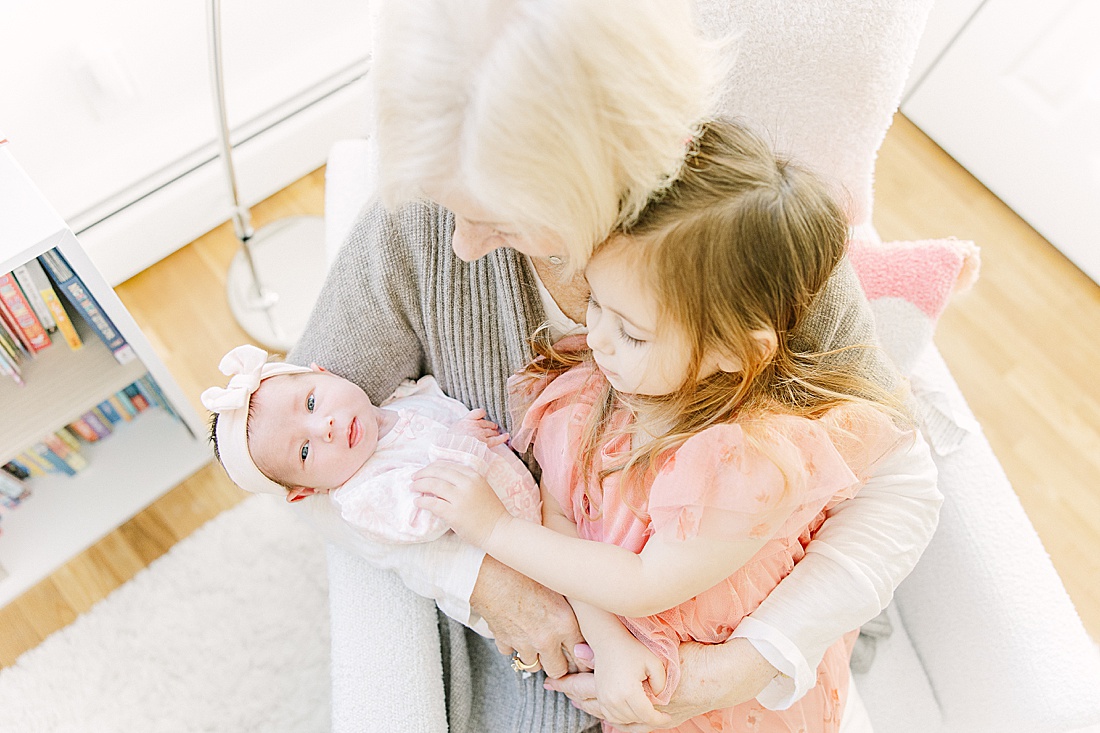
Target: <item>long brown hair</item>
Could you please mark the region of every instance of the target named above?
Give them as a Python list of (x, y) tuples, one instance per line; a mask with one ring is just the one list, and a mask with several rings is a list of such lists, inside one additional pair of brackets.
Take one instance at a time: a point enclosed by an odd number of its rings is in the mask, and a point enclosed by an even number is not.
[[(637, 416), (624, 431), (635, 437), (646, 425), (670, 426), (659, 438), (631, 450), (624, 463), (599, 467), (596, 484), (611, 473), (623, 471), (623, 494), (635, 511), (644, 515), (646, 474), (659, 469), (661, 460), (690, 437), (715, 424), (737, 421), (757, 448), (774, 458), (782, 470), (788, 462), (768, 440), (754, 438), (754, 420), (777, 412), (817, 419), (837, 405), (855, 402), (878, 406), (900, 421), (908, 420), (899, 400), (867, 377), (871, 346), (851, 346), (831, 352), (796, 350), (792, 340), (845, 251), (848, 232), (847, 217), (820, 180), (803, 168), (776, 156), (767, 144), (741, 124), (718, 119), (703, 125), (675, 182), (647, 205), (635, 220), (595, 254), (629, 255), (661, 307), (663, 321), (683, 330), (691, 345), (686, 380), (676, 392), (656, 398), (620, 394), (607, 384), (585, 429), (579, 471), (591, 477), (600, 446), (612, 437), (609, 421), (614, 410), (624, 405)], [(544, 346), (535, 347), (541, 358), (527, 370), (531, 377), (546, 378), (582, 361), (586, 354), (561, 354)], [(695, 379), (707, 354), (731, 354), (742, 363), (741, 371), (716, 373), (700, 381)], [(755, 332), (775, 333), (775, 349), (765, 348)], [(590, 495), (587, 502), (598, 515), (599, 497)]]

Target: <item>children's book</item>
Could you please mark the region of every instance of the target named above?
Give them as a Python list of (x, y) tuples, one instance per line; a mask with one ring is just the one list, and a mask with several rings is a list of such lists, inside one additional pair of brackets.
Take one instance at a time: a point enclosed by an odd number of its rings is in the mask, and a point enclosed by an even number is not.
[(37, 352), (49, 346), (51, 342), (49, 336), (15, 278), (13, 273), (6, 273), (0, 276), (0, 300), (14, 319), (15, 323), (26, 337), (32, 351)]
[(76, 437), (67, 427), (63, 427), (56, 432), (55, 434), (73, 450), (76, 451), (80, 451), (80, 443)]
[(23, 344), (16, 335), (8, 326), (5, 318), (0, 314), (0, 350), (4, 351), (10, 356), (12, 361), (17, 363), (21, 362), (27, 353)]
[(5, 349), (0, 349), (0, 375), (8, 376), (21, 386), (25, 384), (21, 376), (21, 368), (18, 362), (14, 361)]
[(5, 464), (0, 469), (21, 480), (25, 479), (30, 476), (29, 470), (22, 464), (15, 460), (11, 460)]
[(35, 444), (31, 447), (30, 452), (37, 455), (53, 468), (51, 472), (58, 473), (62, 473), (70, 476), (75, 475), (76, 470), (48, 447), (45, 443), (40, 442)]
[(81, 418), (100, 438), (108, 437), (112, 432), (110, 425), (96, 413), (94, 409), (83, 414)]
[(108, 400), (124, 421), (129, 421), (133, 419), (136, 411), (129, 399), (122, 391), (111, 396)]
[(41, 273), (43, 278), (46, 277), (37, 260), (32, 260), (15, 268), (12, 273), (35, 314), (45, 330), (49, 333), (55, 331), (57, 327), (56, 321), (43, 300), (37, 284), (32, 277), (31, 267), (36, 268)]
[(135, 353), (80, 279), (71, 269), (63, 257), (55, 248), (42, 254), (38, 259), (63, 294), (84, 317), (111, 351), (119, 363), (128, 363), (136, 357)]
[(9, 334), (6, 328), (0, 327), (0, 350), (4, 351), (14, 361), (21, 361), (22, 356), (22, 352), (13, 335)]
[(29, 488), (23, 481), (19, 480), (4, 472), (0, 472), (0, 499), (2, 497), (4, 506), (13, 508), (23, 501), (29, 494)]
[[(90, 410), (90, 414), (99, 420), (99, 423), (104, 426), (109, 434), (114, 431), (113, 430), (114, 421), (110, 420), (100, 407), (98, 405)], [(93, 428), (97, 427), (93, 424)]]
[[(25, 269), (34, 288), (55, 324), (58, 332), (62, 335), (72, 350), (76, 350), (82, 347), (82, 340), (44, 270), (38, 260), (31, 260), (15, 271), (18, 279), (23, 283), (18, 271)], [(25, 286), (24, 293), (28, 292)]]
[(120, 422), (123, 419), (114, 406), (109, 400), (105, 400), (97, 405), (96, 409), (100, 411), (105, 418), (112, 424)]
[(19, 347), (20, 352), (24, 355), (33, 357), (36, 352), (33, 348), (28, 338), (19, 326), (14, 316), (10, 311), (2, 298), (0, 298), (0, 325), (5, 334)]
[(57, 469), (33, 446), (19, 454), (18, 458), (32, 467), (32, 475), (44, 475), (50, 473), (56, 473)]
[(130, 384), (122, 391), (127, 395), (137, 412), (142, 412), (149, 408), (150, 405), (148, 401), (135, 384)]
[(42, 442), (56, 455), (70, 467), (75, 472), (79, 471), (87, 466), (87, 461), (80, 453), (74, 450), (55, 433), (45, 437)]
[(168, 414), (174, 418), (179, 419), (165, 395), (156, 380), (148, 373), (139, 379), (137, 383), (143, 394), (149, 398), (151, 403), (156, 405), (165, 410)]
[(70, 429), (83, 440), (89, 443), (99, 441), (100, 436), (83, 418), (79, 418), (66, 426)]

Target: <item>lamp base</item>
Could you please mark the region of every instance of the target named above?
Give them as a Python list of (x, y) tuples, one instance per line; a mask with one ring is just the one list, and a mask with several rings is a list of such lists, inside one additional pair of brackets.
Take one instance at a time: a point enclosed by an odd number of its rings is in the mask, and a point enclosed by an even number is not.
[(227, 297), (231, 312), (242, 329), (257, 342), (272, 351), (287, 353), (301, 336), (324, 281), (327, 270), (324, 242), (324, 223), (320, 216), (297, 216), (282, 219), (260, 228), (248, 241), (248, 246), (259, 279), (265, 291), (258, 294), (244, 251), (238, 251), (227, 272)]

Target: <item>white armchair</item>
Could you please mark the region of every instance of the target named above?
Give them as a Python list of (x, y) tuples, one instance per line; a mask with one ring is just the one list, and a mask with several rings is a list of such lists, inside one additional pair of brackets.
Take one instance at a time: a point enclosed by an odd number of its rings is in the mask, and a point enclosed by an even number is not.
[[(923, 426), (933, 446), (945, 500), (936, 537), (912, 574), (899, 588), (889, 612), (893, 633), (879, 640), (870, 670), (855, 679), (877, 733), (1066, 731), (1100, 723), (1100, 659), (1005, 476), (938, 352), (930, 346), (913, 371), (915, 393), (951, 420)], [(764, 128), (777, 145), (837, 181), (851, 194), (854, 218), (869, 236), (874, 159), (895, 111), (931, 0), (830, 0), (826, 2), (777, 3), (772, 0), (698, 0), (701, 21), (716, 34), (739, 31), (739, 54), (723, 102), (724, 109)], [(434, 605), (409, 593), (395, 577), (336, 547), (329, 548), (334, 731), (446, 731), (444, 704), (437, 681), (441, 673), (437, 654), (417, 651), (438, 644)], [(330, 251), (335, 252), (370, 191), (369, 145), (364, 141), (345, 141), (334, 146), (327, 171), (326, 213)], [(387, 659), (405, 659), (398, 678)], [(943, 441), (944, 431), (954, 431), (962, 440)], [(898, 326), (879, 320), (880, 330)]]

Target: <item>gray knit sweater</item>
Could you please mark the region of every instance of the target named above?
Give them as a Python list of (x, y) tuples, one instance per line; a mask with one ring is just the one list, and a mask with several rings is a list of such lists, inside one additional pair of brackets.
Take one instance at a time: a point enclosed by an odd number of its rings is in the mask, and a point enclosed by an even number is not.
[[(433, 373), (445, 393), (471, 407), (482, 407), (507, 430), (511, 429), (506, 400), (506, 378), (532, 358), (527, 339), (545, 318), (533, 275), (524, 257), (511, 249), (499, 249), (470, 264), (457, 259), (450, 248), (454, 216), (436, 205), (419, 202), (392, 214), (375, 205), (363, 211), (333, 266), (305, 332), (288, 359), (301, 365), (315, 362), (360, 385), (377, 405), (392, 393), (402, 380)], [(595, 721), (571, 707), (563, 696), (543, 691), (540, 674), (525, 680), (511, 670), (492, 644), (442, 615), (440, 625), (450, 730), (455, 733), (487, 731), (572, 733), (589, 728)], [(814, 313), (794, 343), (798, 349), (826, 350), (849, 344), (874, 343), (873, 319), (851, 268), (845, 260), (815, 304)], [(862, 366), (885, 385), (891, 382), (891, 371), (882, 357), (874, 356)]]

